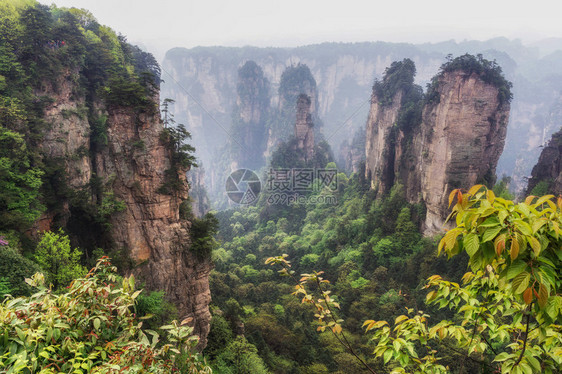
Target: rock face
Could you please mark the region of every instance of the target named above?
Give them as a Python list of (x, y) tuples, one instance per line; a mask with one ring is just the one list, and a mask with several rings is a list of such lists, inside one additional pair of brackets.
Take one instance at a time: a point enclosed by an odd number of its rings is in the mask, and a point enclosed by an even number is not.
[(265, 165), (264, 153), (267, 141), (267, 131), (266, 127), (268, 118), (270, 102), (270, 87), (269, 82), (264, 76), (262, 69), (253, 61), (248, 61), (238, 70), (237, 99), (233, 110), (232, 129), (232, 139), (230, 139), (233, 165), (234, 170), (241, 167), (253, 169), (258, 169)]
[[(498, 98), (498, 88), (485, 82), (476, 73), (468, 74), (461, 70), (444, 73), (440, 78), (437, 91), (440, 99), (438, 104), (429, 104), (424, 108), (422, 124), (415, 141), (414, 154), (418, 155), (416, 161), (421, 179), (421, 199), (425, 202), (427, 210), (425, 231), (431, 233), (440, 231), (448, 211), (447, 202), (450, 191), (455, 188), (469, 188), (476, 183), (486, 183), (490, 188), (494, 185), (496, 165), (504, 147), (510, 106), (508, 102), (501, 103)], [(411, 200), (418, 197), (411, 194), (407, 197)]]
[(540, 192), (541, 194), (550, 193), (557, 195), (562, 195), (562, 130), (560, 130), (554, 134), (549, 142), (543, 149), (537, 163), (532, 170), (532, 176), (529, 181), (526, 192), (527, 195), (531, 195), (533, 190), (540, 182), (544, 185)]
[[(491, 187), (495, 180), (495, 169), (504, 146), (510, 107), (508, 99), (503, 98), (501, 89), (496, 84), (486, 83), (479, 73), (456, 68), (447, 68), (453, 65), (444, 65), (424, 100), (419, 100), (416, 95), (409, 95), (417, 90), (412, 86), (414, 70), (404, 71), (400, 79), (393, 69), (377, 87), (394, 87), (394, 90), (374, 89), (369, 117), (367, 123), (366, 164), (365, 176), (371, 180), (371, 186), (378, 196), (387, 193), (394, 184), (401, 183), (405, 188), (407, 200), (413, 203), (423, 202), (427, 210), (424, 231), (428, 235), (439, 232), (448, 213), (447, 199), (450, 191), (456, 188), (469, 188), (476, 183), (483, 183)], [(509, 88), (509, 82), (501, 81)]]
[(396, 161), (394, 126), (397, 121), (402, 99), (403, 91), (398, 91), (392, 99), (392, 104), (388, 106), (384, 106), (380, 104), (379, 99), (374, 92), (371, 98), (371, 106), (367, 122), (366, 139), (366, 177), (371, 180), (371, 188), (377, 191), (377, 195), (381, 195), (389, 191), (395, 182), (395, 159)]
[(311, 106), (311, 98), (305, 94), (300, 94), (297, 100), (295, 131), (295, 137), (297, 141), (296, 145), (297, 149), (304, 157), (304, 163), (308, 162), (314, 158), (314, 125), (312, 121)]
[[(303, 64), (296, 65), (287, 67), (283, 72), (280, 81), (278, 92), (279, 103), (277, 109), (272, 112), (269, 130), (266, 155), (270, 155), (273, 151), (281, 142), (286, 141), (297, 132), (301, 142), (305, 141), (305, 136), (312, 123), (316, 124), (314, 131), (318, 131), (318, 94), (316, 81), (307, 65)], [(309, 145), (314, 143), (314, 138), (312, 134), (308, 139)], [(298, 130), (295, 129), (295, 117), (297, 121)], [(309, 155), (312, 155), (311, 151), (309, 147)]]
[[(425, 88), (448, 54), (458, 55), (468, 52), (475, 55), (481, 53), (489, 60), (496, 59), (503, 67), (507, 78), (514, 82), (514, 98), (511, 104), (511, 114), (505, 149), (498, 163), (498, 176), (505, 175), (513, 177), (511, 185), (519, 191), (524, 189), (532, 168), (538, 160), (541, 148), (558, 129), (562, 116), (551, 116), (559, 112), (556, 107), (562, 87), (558, 78), (562, 57), (559, 52), (546, 57), (536, 46), (524, 45), (518, 40), (497, 38), (486, 41), (474, 41), (416, 44), (375, 42), (371, 43), (328, 43), (291, 48), (255, 48), (200, 47), (189, 49), (176, 48), (168, 51), (162, 65), (166, 73), (162, 96), (176, 99), (176, 120), (189, 126), (198, 154), (207, 168), (206, 183), (208, 188), (214, 180), (222, 188), (223, 180), (212, 175), (215, 165), (214, 157), (222, 154), (218, 150), (227, 136), (214, 120), (218, 121), (225, 130), (229, 128), (230, 115), (236, 100), (237, 70), (246, 60), (253, 60), (263, 69), (264, 75), (271, 84), (271, 109), (279, 108), (278, 88), (282, 74), (286, 67), (300, 63), (308, 66), (317, 83), (318, 91), (318, 116), (323, 122), (323, 132), (332, 149), (339, 151), (342, 141), (350, 141), (350, 136), (363, 127), (369, 111), (368, 99), (374, 78), (381, 78), (386, 68), (394, 61), (409, 58), (415, 62), (417, 68), (416, 83)], [(292, 131), (294, 115), (289, 122)], [(213, 116), (208, 115), (201, 106)]]
[[(56, 91), (49, 86), (43, 93), (55, 99), (46, 109), (44, 118), (51, 125), (43, 136), (42, 149), (47, 161), (64, 160), (64, 181), (77, 195), (81, 192), (86, 204), (99, 205), (101, 199), (108, 197), (124, 203), (124, 209), (109, 215), (106, 244), (128, 258), (130, 271), (149, 290), (164, 290), (168, 299), (177, 307), (180, 318), (194, 317), (195, 332), (201, 336), (200, 346), (205, 347), (211, 317), (208, 308), (210, 297), (208, 278), (211, 267), (210, 259), (198, 258), (191, 250), (190, 222), (180, 218), (180, 204), (189, 197), (185, 171), (180, 170), (177, 177), (183, 187), (171, 196), (157, 192), (166, 180), (166, 170), (170, 169), (171, 152), (161, 139), (163, 125), (157, 110), (152, 107), (142, 112), (128, 107), (106, 105), (102, 100), (94, 99), (94, 115), (89, 115), (85, 97), (76, 94), (77, 90), (72, 83), (77, 72), (69, 72), (66, 76), (61, 77)], [(64, 227), (71, 235), (80, 236), (76, 231), (84, 232), (87, 240), (97, 240), (91, 232), (96, 225), (79, 227), (84, 224), (78, 211), (67, 197), (58, 213), (48, 212), (38, 221), (36, 229), (47, 230), (54, 225)], [(94, 144), (91, 134), (96, 121), (102, 123), (106, 132), (105, 144)], [(104, 189), (104, 194), (96, 194), (91, 187), (94, 180)]]

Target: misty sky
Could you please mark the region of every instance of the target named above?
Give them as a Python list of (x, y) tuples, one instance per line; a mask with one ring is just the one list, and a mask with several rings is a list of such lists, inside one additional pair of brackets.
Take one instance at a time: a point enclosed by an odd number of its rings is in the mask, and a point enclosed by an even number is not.
[(215, 45), (239, 46), (246, 45), (269, 46), (292, 46), (329, 41), (354, 41), (431, 42), (454, 39), (458, 41), (466, 39), (478, 39), (483, 40), (498, 36), (503, 36), (531, 41), (549, 37), (562, 37), (561, 6), (559, 1), (481, 0), (372, 0), (368, 1), (348, 0), (233, 0), (229, 1), (207, 0), (38, 0), (45, 4), (53, 3), (61, 7), (75, 7), (89, 9), (100, 22), (127, 36), (130, 42), (141, 43), (161, 59), (166, 50), (175, 46), (189, 47)]

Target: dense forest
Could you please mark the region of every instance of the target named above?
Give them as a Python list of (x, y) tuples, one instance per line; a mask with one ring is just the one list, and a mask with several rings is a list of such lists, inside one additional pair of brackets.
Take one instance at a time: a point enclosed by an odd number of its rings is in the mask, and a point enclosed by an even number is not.
[[(305, 64), (292, 65), (281, 76), (279, 108), (269, 109), (268, 83), (259, 65), (249, 62), (239, 68), (238, 102), (232, 113), (232, 128), (259, 142), (255, 156), (243, 153), (253, 143), (225, 145), (224, 171), (229, 161), (255, 168), (264, 183), (255, 203), (196, 216), (189, 198), (183, 198), (185, 174), (197, 166), (187, 127), (175, 123), (171, 98), (163, 100), (159, 114), (160, 67), (152, 55), (132, 45), (84, 10), (47, 7), (30, 0), (0, 2), (0, 373), (222, 373), (226, 374), (421, 373), (561, 373), (562, 359), (562, 278), (562, 199), (548, 194), (553, 184), (537, 181), (527, 199), (516, 199), (509, 191), (509, 177), (492, 186), (476, 185), (452, 189), (448, 198), (450, 216), (444, 230), (435, 236), (423, 236), (426, 203), (408, 201), (406, 187), (397, 181), (385, 193), (374, 189), (364, 161), (347, 167), (336, 164), (317, 113), (316, 81)], [(110, 155), (142, 160), (149, 143), (165, 151), (160, 172), (163, 183), (155, 187), (157, 199), (169, 207), (180, 201), (164, 222), (189, 238), (188, 246), (172, 248), (183, 261), (214, 265), (209, 280), (211, 293), (200, 310), (210, 305), (210, 327), (202, 330), (183, 304), (195, 294), (174, 296), (176, 283), (166, 290), (149, 288), (133, 274), (156, 278), (142, 267), (162, 253), (137, 261), (132, 252), (146, 249), (118, 246), (111, 230), (131, 203), (120, 198), (114, 183), (118, 169), (105, 179), (93, 173), (80, 188), (68, 183), (70, 173), (82, 174), (68, 165), (92, 158), (93, 170), (101, 172), (107, 165), (95, 155), (110, 154), (111, 133), (107, 116), (114, 110), (131, 123), (134, 142), (118, 146), (131, 152)], [(439, 80), (446, 72), (460, 71), (497, 89), (500, 105), (512, 100), (511, 85), (496, 62), (466, 54), (447, 60), (425, 93), (414, 81), (416, 67), (411, 59), (392, 63), (373, 85), (373, 97), (378, 97), (382, 108), (390, 107), (398, 93), (402, 95), (393, 137), (420, 125), (423, 105), (439, 103)], [(75, 98), (82, 106), (62, 109), (64, 120), (85, 120), (89, 127), (84, 134), (49, 140), (49, 110), (62, 97)], [(306, 104), (306, 118), (317, 138), (312, 150), (300, 149), (291, 133), (300, 100)], [(51, 155), (49, 144), (75, 142), (74, 137), (85, 137), (88, 145), (71, 154)], [(140, 126), (159, 128), (153, 139), (141, 138)], [(245, 103), (255, 104), (259, 114), (250, 118), (242, 109)], [(125, 187), (144, 200), (140, 181)], [(357, 132), (352, 144), (363, 148), (365, 141)], [(266, 132), (275, 136), (275, 145), (265, 143)], [(291, 194), (282, 189), (290, 172)], [(192, 273), (181, 273), (179, 280), (195, 277)], [(145, 125), (150, 116), (157, 118), (156, 123)], [(204, 287), (205, 278), (191, 288)], [(140, 162), (134, 166), (148, 174)], [(174, 240), (162, 234), (161, 242)]]

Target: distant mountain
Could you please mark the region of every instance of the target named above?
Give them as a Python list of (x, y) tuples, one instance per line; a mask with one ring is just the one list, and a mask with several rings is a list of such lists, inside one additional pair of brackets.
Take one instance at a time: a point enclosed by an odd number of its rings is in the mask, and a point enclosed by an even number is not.
[[(540, 152), (540, 147), (560, 127), (557, 106), (562, 88), (562, 54), (555, 39), (527, 46), (518, 40), (496, 38), (486, 41), (445, 42), (430, 44), (415, 44), (375, 42), (369, 43), (327, 43), (294, 48), (220, 47), (175, 48), (168, 51), (162, 64), (163, 76), (162, 96), (176, 100), (175, 111), (178, 122), (184, 123), (192, 133), (198, 156), (208, 170), (212, 169), (229, 138), (235, 138), (240, 135), (231, 132), (232, 116), (237, 97), (238, 69), (249, 60), (255, 61), (270, 84), (270, 107), (277, 108), (279, 104), (278, 90), (282, 73), (288, 67), (301, 63), (307, 65), (317, 83), (318, 117), (323, 122), (322, 133), (336, 153), (336, 159), (342, 159), (337, 152), (348, 144), (358, 129), (364, 129), (368, 113), (371, 87), (375, 79), (379, 79), (392, 62), (406, 58), (412, 59), (417, 67), (416, 83), (424, 87), (437, 72), (447, 55), (482, 54), (484, 58), (496, 61), (502, 67), (507, 79), (513, 82), (514, 97), (512, 104), (505, 149), (498, 163), (497, 172), (499, 176), (506, 175), (512, 176), (512, 189), (522, 191)], [(222, 184), (221, 178), (207, 173), (207, 184)]]

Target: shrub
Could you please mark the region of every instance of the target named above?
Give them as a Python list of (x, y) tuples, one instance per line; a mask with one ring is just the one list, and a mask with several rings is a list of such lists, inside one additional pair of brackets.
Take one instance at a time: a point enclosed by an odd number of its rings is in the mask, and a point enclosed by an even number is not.
[(11, 372), (77, 372), (131, 373), (135, 372), (168, 373), (176, 372), (180, 367), (188, 373), (209, 373), (210, 369), (204, 364), (194, 349), (199, 339), (191, 334), (192, 328), (186, 326), (187, 321), (180, 323), (174, 321), (169, 325), (161, 327), (168, 340), (165, 344), (160, 344), (160, 336), (156, 331), (140, 329), (143, 323), (135, 318), (133, 307), (141, 290), (134, 291), (134, 277), (125, 278), (118, 286), (115, 266), (111, 266), (107, 258), (102, 258), (86, 277), (74, 280), (66, 293), (57, 296), (44, 286), (44, 276), (38, 273), (26, 281), (30, 286), (38, 288), (38, 292), (29, 297), (5, 300), (0, 306), (0, 330), (5, 338), (0, 341), (0, 370)]

